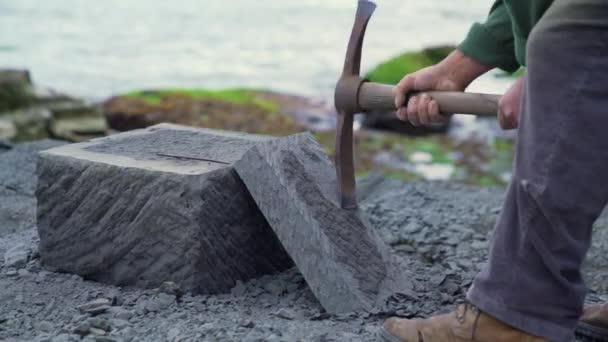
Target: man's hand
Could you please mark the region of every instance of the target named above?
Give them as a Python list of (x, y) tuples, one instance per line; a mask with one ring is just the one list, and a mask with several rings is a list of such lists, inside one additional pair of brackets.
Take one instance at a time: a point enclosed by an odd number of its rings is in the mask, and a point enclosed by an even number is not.
[(468, 57), (463, 55), (460, 51), (456, 50), (438, 64), (405, 76), (395, 88), (395, 104), (398, 109), (397, 116), (404, 121), (408, 121), (415, 126), (447, 121), (449, 117), (440, 114), (440, 109), (437, 103), (426, 94), (411, 96), (407, 104), (405, 102), (407, 93), (414, 91), (434, 90), (455, 91), (462, 91), (475, 79), (484, 73), (492, 69), (492, 67), (480, 63)]
[(404, 103), (406, 94), (413, 90), (434, 90), (457, 91), (462, 91), (465, 87), (450, 79), (445, 76), (445, 72), (440, 65), (434, 65), (405, 76), (395, 88), (396, 106), (398, 106), (397, 116), (404, 121), (409, 121), (413, 126), (425, 125), (431, 123), (448, 122), (449, 116), (440, 114), (438, 104), (430, 96), (426, 94), (411, 96), (407, 104)]
[(521, 96), (523, 92), (525, 76), (523, 76), (515, 82), (501, 98), (498, 105), (498, 120), (501, 128), (506, 129), (504, 130), (518, 128), (518, 120), (521, 101)]

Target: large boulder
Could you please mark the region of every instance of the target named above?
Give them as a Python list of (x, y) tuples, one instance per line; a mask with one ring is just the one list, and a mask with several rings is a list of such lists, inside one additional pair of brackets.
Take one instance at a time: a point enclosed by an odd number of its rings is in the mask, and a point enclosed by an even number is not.
[(158, 286), (167, 281), (175, 282), (184, 290), (206, 294), (229, 291), (237, 282), (284, 270), (293, 264), (231, 165), (249, 148), (270, 138), (266, 137), (162, 124), (145, 129), (51, 149), (40, 153), (37, 172), (39, 179), (36, 193), (38, 201), (37, 213), (41, 262), (48, 268), (79, 274), (86, 278), (116, 285), (131, 285), (149, 288)]
[(283, 114), (282, 106), (275, 96), (271, 96), (268, 92), (256, 90), (242, 89), (209, 90), (205, 89), (160, 89), (140, 91), (112, 97), (103, 103), (103, 110), (110, 127), (119, 131), (123, 131), (151, 126), (160, 122), (168, 122), (190, 126), (211, 128), (277, 136), (292, 134), (303, 128), (288, 116)]
[(50, 137), (70, 141), (82, 141), (106, 135), (109, 130), (104, 116), (99, 107), (48, 88), (38, 87), (32, 84), (28, 70), (0, 69), (0, 138), (18, 142), (42, 139)]

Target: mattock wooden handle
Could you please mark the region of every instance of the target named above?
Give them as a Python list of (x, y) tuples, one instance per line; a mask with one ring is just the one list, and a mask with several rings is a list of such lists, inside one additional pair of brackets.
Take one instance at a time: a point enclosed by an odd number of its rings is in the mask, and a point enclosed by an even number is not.
[[(473, 93), (450, 91), (424, 91), (423, 93), (430, 95), (437, 103), (442, 114), (452, 114), (456, 113), (467, 114), (471, 114), (481, 116), (495, 117), (498, 110), (498, 103), (500, 99), (501, 95)], [(390, 85), (370, 82), (365, 82), (361, 84), (358, 95), (358, 104), (363, 111), (378, 110), (385, 110), (387, 111), (396, 110), (395, 104), (394, 87)], [(416, 92), (407, 95), (410, 96), (417, 93)]]

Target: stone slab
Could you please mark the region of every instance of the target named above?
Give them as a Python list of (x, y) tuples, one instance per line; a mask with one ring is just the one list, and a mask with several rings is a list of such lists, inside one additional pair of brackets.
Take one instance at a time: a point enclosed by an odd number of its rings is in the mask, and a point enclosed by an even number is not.
[(238, 282), (287, 269), (293, 264), (234, 170), (232, 164), (255, 144), (270, 140), (266, 137), (163, 124), (149, 128), (51, 149), (38, 154), (37, 225), (40, 237), (40, 254), (43, 265), (53, 269), (81, 275), (89, 279), (122, 286), (127, 285), (149, 288), (156, 287), (167, 281), (176, 282), (183, 290), (204, 294), (227, 292)]
[(395, 293), (411, 293), (412, 282), (404, 278), (393, 257), (375, 230), (371, 228), (360, 210), (342, 210), (337, 202), (335, 167), (309, 133), (303, 133), (255, 145), (235, 165), (236, 170), (286, 250), (292, 258), (320, 303), (329, 313), (342, 313), (357, 310), (370, 310), (383, 303), (386, 298)]

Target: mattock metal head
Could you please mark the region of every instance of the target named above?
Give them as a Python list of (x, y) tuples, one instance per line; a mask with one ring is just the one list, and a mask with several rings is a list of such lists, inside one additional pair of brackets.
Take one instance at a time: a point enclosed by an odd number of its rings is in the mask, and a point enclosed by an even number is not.
[(358, 101), (358, 93), (363, 80), (359, 77), (362, 46), (367, 25), (376, 7), (373, 2), (366, 0), (359, 0), (355, 20), (347, 49), (343, 71), (335, 90), (335, 104), (338, 115), (336, 134), (336, 168), (338, 183), (338, 194), (341, 207), (345, 209), (353, 209), (357, 207), (356, 190), (353, 151), (353, 119), (355, 114), (361, 111)]

